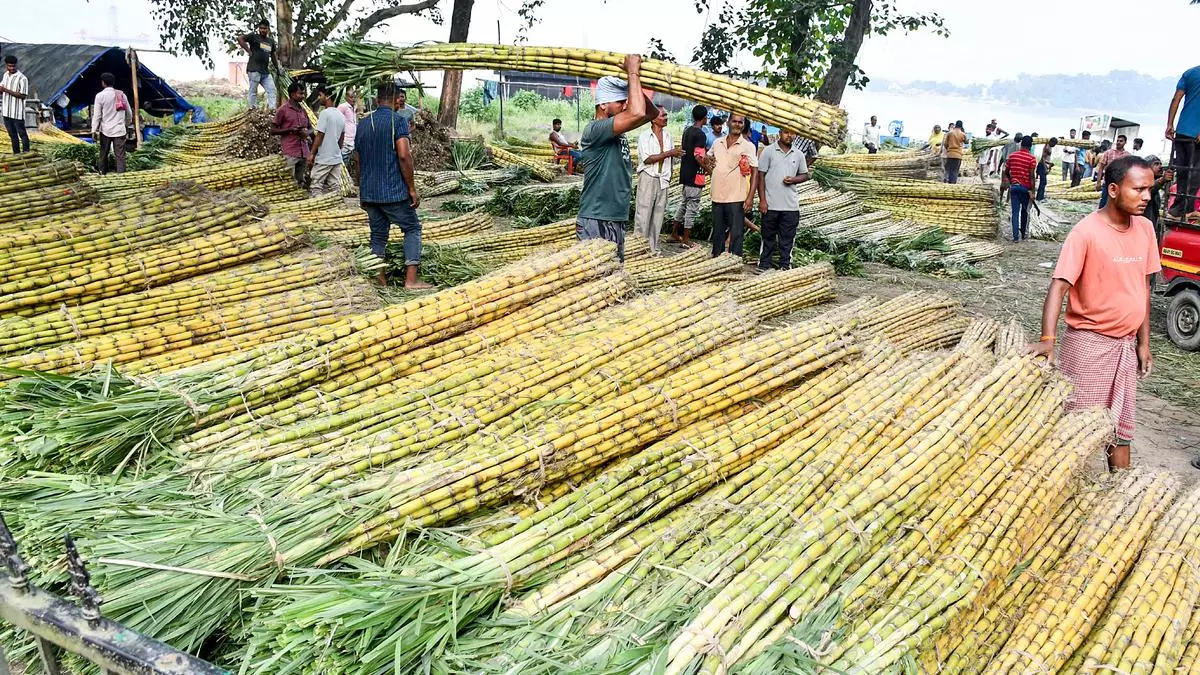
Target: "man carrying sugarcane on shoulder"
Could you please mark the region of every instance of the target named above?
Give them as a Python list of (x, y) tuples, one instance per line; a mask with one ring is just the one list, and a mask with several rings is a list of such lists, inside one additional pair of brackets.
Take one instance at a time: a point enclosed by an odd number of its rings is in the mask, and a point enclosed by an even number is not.
[(626, 56), (624, 64), (628, 81), (612, 76), (606, 76), (597, 81), (595, 117), (584, 129), (580, 142), (585, 171), (575, 232), (579, 240), (603, 239), (617, 243), (619, 259), (623, 262), (625, 226), (628, 221), (632, 190), (632, 163), (628, 142), (624, 134), (652, 121), (659, 112), (642, 89), (639, 75), (642, 57), (632, 54)]
[(1108, 165), (1102, 182), (1109, 197), (1105, 207), (1084, 218), (1070, 232), (1063, 245), (1043, 309), (1042, 337), (1030, 350), (1054, 360), (1056, 332), (1063, 299), (1067, 298), (1066, 329), (1058, 351), (1058, 367), (1075, 386), (1068, 402), (1071, 409), (1106, 406), (1116, 419), (1116, 442), (1108, 448), (1108, 469), (1129, 468), (1131, 443), (1135, 428), (1135, 403), (1137, 380), (1150, 374), (1153, 362), (1149, 344), (1150, 324), (1150, 293), (1152, 276), (1161, 270), (1155, 234), (1151, 222), (1142, 216), (1155, 182), (1154, 172), (1144, 159), (1130, 155), (1116, 159)]

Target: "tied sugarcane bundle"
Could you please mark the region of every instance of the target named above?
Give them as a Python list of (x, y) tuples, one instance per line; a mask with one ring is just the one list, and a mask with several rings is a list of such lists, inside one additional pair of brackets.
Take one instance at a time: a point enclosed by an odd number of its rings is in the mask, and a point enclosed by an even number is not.
[(1106, 497), (1081, 527), (1074, 542), (1027, 604), (1023, 615), (991, 661), (980, 672), (989, 674), (1022, 673), (1035, 669), (1045, 672), (1056, 672), (1065, 667), (1102, 617), (1103, 610), (1129, 571), (1178, 489), (1178, 479), (1171, 474), (1136, 471), (1120, 477), (1118, 486)]
[[(142, 199), (84, 206), (67, 214), (54, 214), (26, 220), (10, 226), (0, 225), (0, 249), (49, 243), (108, 230), (113, 223), (121, 223), (147, 217), (158, 217), (191, 207), (201, 202), (206, 198), (197, 196), (190, 190), (168, 189), (159, 191)], [(201, 189), (197, 193), (205, 194)]]
[(351, 268), (347, 254), (338, 248), (324, 251), (304, 250), (272, 257), (170, 283), (151, 289), (72, 306), (64, 305), (33, 316), (11, 316), (0, 319), (0, 354), (9, 354), (44, 348), (65, 342), (148, 326), (157, 322), (179, 319), (271, 294), (301, 289), (350, 276)]
[(493, 163), (502, 167), (519, 167), (528, 170), (532, 176), (543, 182), (553, 182), (558, 175), (558, 169), (538, 159), (530, 159), (493, 145), (489, 145), (487, 149)]
[(59, 161), (51, 163), (36, 164), (23, 168), (0, 173), (0, 195), (5, 194), (72, 183), (78, 180), (81, 172), (79, 166), (72, 162)]
[[(368, 83), (391, 77), (395, 72), (414, 70), (475, 69), (501, 68), (542, 72), (596, 79), (607, 75), (624, 76), (624, 54), (587, 49), (471, 44), (467, 43), (431, 44), (402, 47), (384, 44), (347, 41), (330, 46), (323, 55), (324, 72), (331, 81), (341, 86)], [(743, 113), (772, 126), (794, 130), (802, 136), (826, 145), (835, 145), (841, 141), (846, 129), (846, 113), (839, 108), (791, 94), (711, 73), (654, 59), (643, 59), (640, 76), (646, 87), (655, 91)]]
[(91, 261), (64, 271), (49, 271), (36, 277), (19, 279), (2, 286), (5, 294), (0, 299), (0, 316), (40, 314), (65, 304), (72, 305), (113, 297), (233, 266), (241, 263), (266, 257), (301, 246), (303, 230), (298, 222), (269, 218), (260, 222), (237, 226), (105, 259)]
[(96, 202), (100, 196), (85, 182), (62, 185), (12, 192), (0, 196), (0, 227), (5, 230), (20, 229), (21, 221), (51, 214), (61, 213), (74, 210)]
[[(971, 151), (976, 154), (988, 149), (1004, 146), (1013, 141), (1009, 138), (999, 139), (989, 139), (976, 137), (971, 140)], [(1057, 137), (1057, 145), (1080, 149), (1095, 148), (1099, 144), (1093, 140), (1075, 139), (1063, 137)], [(1033, 139), (1033, 145), (1046, 145), (1052, 138), (1038, 136)]]
[(132, 254), (138, 251), (177, 243), (190, 238), (214, 233), (248, 224), (265, 214), (265, 209), (243, 195), (224, 193), (194, 200), (188, 211), (141, 217), (130, 221), (111, 221), (105, 230), (44, 243), (0, 249), (0, 292), (8, 293), (26, 290), (51, 283), (70, 272), (72, 267), (84, 263), (91, 264)]
[(1103, 615), (1066, 667), (1071, 672), (1086, 674), (1113, 672), (1175, 672), (1190, 636), (1185, 632), (1193, 615), (1200, 588), (1197, 542), (1200, 542), (1200, 491), (1194, 488), (1179, 498), (1156, 524), (1142, 554), (1107, 606)]
[(79, 372), (104, 363), (120, 364), (214, 341), (270, 329), (282, 331), (291, 323), (308, 319), (328, 318), (333, 319), (379, 307), (378, 295), (364, 282), (347, 279), (331, 283), (249, 299), (218, 308), (171, 320), (162, 320), (141, 327), (108, 332), (46, 349), (0, 359), (0, 374), (0, 380), (10, 379), (16, 370), (66, 373)]
[(83, 177), (84, 181), (98, 192), (104, 202), (140, 196), (174, 182), (183, 181), (192, 182), (212, 190), (247, 189), (270, 201), (288, 201), (305, 199), (309, 196), (299, 189), (285, 171), (284, 160), (280, 155), (254, 160), (231, 160), (211, 161), (201, 165), (163, 168), (122, 174), (95, 175), (90, 174)]

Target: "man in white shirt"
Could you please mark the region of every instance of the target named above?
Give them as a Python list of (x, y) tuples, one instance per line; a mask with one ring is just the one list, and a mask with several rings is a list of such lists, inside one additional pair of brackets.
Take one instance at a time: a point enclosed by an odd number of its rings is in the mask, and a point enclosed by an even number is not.
[(641, 134), (638, 141), (638, 155), (640, 162), (637, 168), (637, 179), (634, 232), (648, 239), (652, 253), (659, 253), (659, 236), (666, 206), (668, 189), (673, 170), (673, 160), (681, 156), (682, 151), (674, 146), (670, 133), (666, 130), (667, 116), (665, 108), (659, 107), (657, 116), (651, 123), (651, 127)]
[[(1064, 146), (1061, 154), (1062, 170), (1061, 176), (1063, 181), (1067, 181), (1071, 179), (1074, 171), (1076, 159), (1076, 148)], [(1075, 140), (1077, 132), (1076, 129), (1069, 129), (1069, 140)]]
[(877, 122), (877, 117), (872, 115), (868, 124), (864, 125), (863, 142), (867, 149), (869, 154), (876, 154), (880, 148), (881, 129)]
[(91, 133), (100, 147), (99, 164), (99, 172), (104, 175), (109, 169), (109, 155), (110, 147), (115, 160), (115, 172), (124, 173), (126, 168), (125, 145), (128, 124), (132, 123), (132, 112), (127, 98), (123, 92), (115, 88), (115, 78), (113, 73), (101, 73), (102, 91), (96, 95), (92, 108), (91, 123)]
[(335, 107), (336, 103), (326, 85), (319, 85), (314, 91), (322, 108), (317, 121), (315, 137), (307, 159), (308, 168), (310, 173), (310, 188), (313, 196), (322, 196), (328, 194), (340, 194), (342, 189), (341, 179), (343, 166), (341, 146), (344, 138), (345, 120), (341, 112)]
[(11, 141), (13, 154), (30, 151), (30, 143), (24, 121), (25, 100), (29, 92), (28, 78), (17, 69), (18, 60), (15, 55), (9, 54), (4, 56), (5, 72), (0, 82), (0, 115), (3, 119), (5, 129)]

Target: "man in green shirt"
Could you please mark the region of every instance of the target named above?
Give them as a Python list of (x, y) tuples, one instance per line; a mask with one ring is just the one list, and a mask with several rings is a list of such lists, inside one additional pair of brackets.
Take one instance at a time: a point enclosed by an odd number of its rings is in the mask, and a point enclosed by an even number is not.
[(624, 134), (652, 121), (657, 115), (657, 109), (643, 92), (639, 77), (641, 58), (637, 55), (627, 55), (624, 64), (629, 82), (613, 76), (602, 77), (597, 83), (595, 117), (584, 129), (580, 142), (585, 171), (576, 228), (578, 240), (603, 238), (617, 244), (619, 258), (623, 261), (625, 227), (629, 217), (632, 189), (632, 164), (628, 143)]

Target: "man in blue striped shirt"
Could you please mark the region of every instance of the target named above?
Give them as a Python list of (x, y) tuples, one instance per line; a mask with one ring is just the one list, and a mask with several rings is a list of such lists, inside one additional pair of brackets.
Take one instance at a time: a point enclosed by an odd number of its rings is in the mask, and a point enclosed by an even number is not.
[[(358, 156), (360, 171), (359, 197), (362, 208), (367, 212), (370, 229), (370, 248), (375, 255), (384, 258), (392, 223), (398, 224), (404, 235), (403, 249), (406, 269), (404, 288), (411, 290), (432, 288), (418, 277), (421, 249), (421, 226), (416, 211), (420, 201), (413, 178), (413, 161), (410, 149), (408, 120), (396, 113), (398, 91), (393, 83), (383, 83), (378, 89), (376, 110), (358, 123), (354, 151)], [(386, 276), (382, 271), (378, 278), (379, 283), (386, 285)]]

